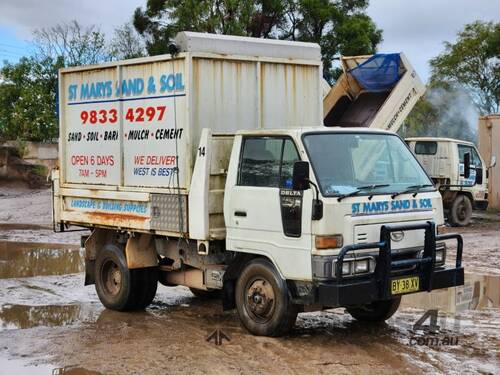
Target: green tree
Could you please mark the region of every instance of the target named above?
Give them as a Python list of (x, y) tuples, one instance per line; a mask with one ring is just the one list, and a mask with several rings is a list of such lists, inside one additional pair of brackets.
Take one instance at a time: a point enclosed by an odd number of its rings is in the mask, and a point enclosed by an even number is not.
[(20, 139), (34, 141), (43, 141), (55, 138), (58, 134), (58, 127), (56, 113), (57, 70), (63, 66), (61, 58), (55, 61), (50, 58), (39, 60), (25, 57), (15, 64), (6, 63), (0, 72), (3, 81), (0, 87), (0, 134), (3, 139)]
[(118, 60), (128, 59), (146, 56), (145, 47), (143, 41), (137, 33), (133, 26), (129, 22), (114, 30), (114, 35), (109, 45), (109, 53), (112, 58)]
[[(120, 58), (119, 53), (126, 53), (124, 49), (119, 49), (116, 44), (106, 45), (104, 35), (96, 26), (82, 26), (76, 20), (69, 23), (64, 23), (34, 31), (33, 35), (34, 39), (35, 53), (34, 57), (25, 57), (15, 64), (6, 63), (0, 71), (1, 78), (0, 83), (0, 136), (4, 139), (18, 139), (36, 141), (43, 141), (52, 139), (58, 136), (57, 110), (58, 69), (63, 67), (98, 63), (113, 59), (111, 52), (116, 52), (116, 58)], [(124, 29), (120, 29), (114, 38), (126, 37)], [(137, 52), (132, 45), (128, 45), (127, 51)], [(130, 43), (130, 38), (124, 43)]]
[(100, 62), (111, 60), (105, 40), (105, 36), (96, 25), (84, 26), (74, 20), (68, 23), (61, 23), (51, 27), (38, 29), (33, 32), (34, 39), (33, 43), (35, 47), (35, 55), (41, 61), (62, 59), (65, 66), (75, 66), (102, 63)]
[(459, 85), (468, 91), (481, 114), (498, 113), (500, 108), (500, 23), (475, 21), (477, 22), (465, 25), (463, 30), (459, 32), (455, 43), (445, 42), (445, 51), (430, 61), (432, 69), (432, 80), (444, 80)]
[(241, 0), (148, 0), (146, 9), (137, 8), (134, 14), (134, 25), (139, 33), (145, 38), (148, 54), (153, 55), (167, 53), (169, 41), (178, 32), (182, 30), (246, 36), (315, 42), (321, 45), (325, 78), (331, 82), (339, 75), (339, 71), (332, 66), (339, 54), (373, 54), (382, 39), (382, 33), (365, 13), (369, 0), (259, 0), (252, 2)]

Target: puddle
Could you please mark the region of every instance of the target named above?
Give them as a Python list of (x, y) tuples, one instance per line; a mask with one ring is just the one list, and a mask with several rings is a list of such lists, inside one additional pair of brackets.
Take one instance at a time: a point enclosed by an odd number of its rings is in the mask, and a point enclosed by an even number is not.
[(489, 275), (467, 274), (466, 272), (464, 285), (459, 287), (436, 290), (429, 293), (420, 293), (404, 296), (403, 295), (402, 306), (426, 309), (437, 309), (440, 311), (453, 314), (467, 310), (475, 310), (487, 308), (500, 308), (500, 275)]
[(92, 371), (86, 369), (82, 367), (66, 367), (62, 368), (57, 368), (52, 371), (51, 375), (101, 375), (101, 373), (100, 372)]
[(0, 279), (67, 274), (82, 272), (84, 269), (84, 261), (79, 247), (74, 245), (41, 243), (6, 241), (0, 241)]
[(88, 370), (82, 367), (74, 366), (69, 366), (57, 368), (53, 366), (45, 364), (40, 364), (36, 365), (17, 359), (10, 359), (0, 358), (0, 374), (3, 375), (13, 374), (20, 375), (99, 375), (102, 373)]
[(80, 320), (81, 310), (81, 305), (55, 305), (37, 306), (15, 305), (4, 305), (0, 307), (0, 329), (24, 329), (42, 326), (50, 327), (70, 325)]
[(54, 229), (50, 226), (46, 225), (33, 224), (15, 223), (0, 223), (0, 230), (50, 230)]
[(30, 365), (29, 363), (19, 360), (9, 360), (4, 358), (0, 358), (0, 373), (3, 375), (13, 374), (20, 375), (51, 375), (54, 367), (49, 365)]

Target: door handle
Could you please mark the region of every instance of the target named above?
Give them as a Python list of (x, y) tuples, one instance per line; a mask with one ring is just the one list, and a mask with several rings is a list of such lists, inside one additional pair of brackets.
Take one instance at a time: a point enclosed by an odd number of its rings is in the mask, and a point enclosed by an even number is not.
[(246, 217), (247, 215), (246, 211), (235, 211), (234, 214), (234, 216), (241, 217)]

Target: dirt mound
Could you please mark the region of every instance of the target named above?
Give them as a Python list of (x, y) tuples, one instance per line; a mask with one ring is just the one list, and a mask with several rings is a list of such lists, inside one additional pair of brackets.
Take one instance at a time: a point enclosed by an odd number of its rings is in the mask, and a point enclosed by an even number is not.
[(11, 180), (18, 180), (26, 182), (30, 188), (40, 188), (48, 186), (50, 184), (47, 180), (48, 170), (44, 165), (34, 164), (29, 163), (23, 160), (16, 148), (9, 146), (0, 146), (0, 178)]

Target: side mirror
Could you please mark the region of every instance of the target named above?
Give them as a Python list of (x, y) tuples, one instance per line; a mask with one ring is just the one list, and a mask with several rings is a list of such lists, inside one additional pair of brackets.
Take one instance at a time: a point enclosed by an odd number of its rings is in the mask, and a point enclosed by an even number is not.
[(309, 163), (305, 161), (296, 161), (293, 167), (292, 186), (293, 190), (304, 191), (302, 190), (307, 190), (310, 188), (309, 183)]
[(464, 154), (464, 178), (467, 179), (470, 177), (471, 161), (471, 154), (472, 153), (468, 152)]
[(496, 161), (496, 157), (494, 154), (491, 158), (491, 160), (489, 168), (494, 168), (496, 165), (497, 159)]

